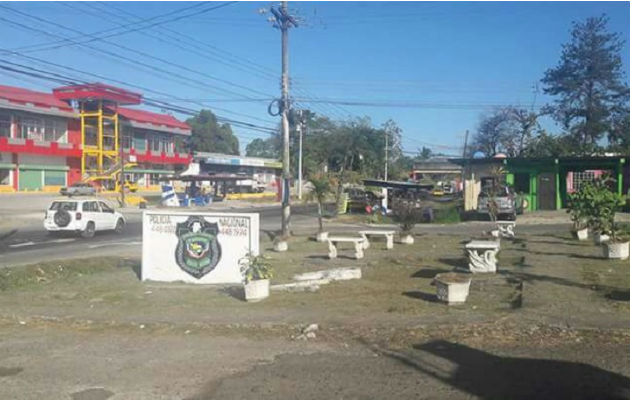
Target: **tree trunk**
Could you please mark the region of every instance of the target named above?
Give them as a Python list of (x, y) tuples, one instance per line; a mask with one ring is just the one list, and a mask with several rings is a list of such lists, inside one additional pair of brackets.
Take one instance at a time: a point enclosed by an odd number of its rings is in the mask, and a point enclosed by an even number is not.
[(319, 228), (319, 232), (323, 232), (323, 228), (322, 213), (322, 205), (321, 201), (318, 201), (318, 218)]

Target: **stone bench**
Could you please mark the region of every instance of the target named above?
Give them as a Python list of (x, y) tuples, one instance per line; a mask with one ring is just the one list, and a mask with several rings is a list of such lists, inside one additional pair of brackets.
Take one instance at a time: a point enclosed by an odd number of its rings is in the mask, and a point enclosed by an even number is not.
[(468, 265), (471, 272), (476, 273), (496, 272), (496, 261), (497, 263), (496, 255), (500, 249), (500, 245), (498, 241), (474, 240), (465, 245), (465, 249), (467, 253), (469, 262)]
[(370, 245), (369, 236), (384, 236), (386, 239), (386, 247), (388, 250), (393, 248), (393, 244), (394, 240), (393, 240), (395, 232), (394, 230), (365, 230), (363, 231), (359, 231), (359, 234), (363, 237), (364, 241), (363, 248), (368, 249)]
[(516, 223), (515, 221), (496, 221), (497, 231), (498, 231), (497, 236), (498, 237), (505, 237), (514, 238), (515, 236), (514, 230)]
[(363, 237), (359, 238), (353, 237), (330, 237), (329, 235), (327, 242), (328, 242), (329, 252), (328, 256), (331, 259), (337, 258), (337, 245), (340, 243), (353, 243), (355, 250), (355, 258), (360, 259), (364, 257), (364, 243), (365, 239)]

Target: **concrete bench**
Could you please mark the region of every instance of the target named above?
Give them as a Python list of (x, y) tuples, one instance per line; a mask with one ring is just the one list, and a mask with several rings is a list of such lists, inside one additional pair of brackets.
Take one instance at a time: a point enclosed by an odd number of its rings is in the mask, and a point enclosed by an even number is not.
[(327, 242), (328, 242), (329, 252), (328, 256), (331, 259), (337, 258), (337, 245), (340, 243), (353, 243), (355, 250), (355, 258), (360, 259), (364, 257), (364, 243), (365, 239), (361, 237), (362, 238), (350, 237), (330, 237), (329, 235)]
[(476, 273), (496, 272), (496, 261), (497, 263), (496, 255), (500, 249), (500, 245), (498, 241), (474, 240), (465, 245), (465, 249), (467, 253), (469, 262), (468, 265), (471, 272)]
[(394, 230), (365, 230), (363, 231), (359, 231), (359, 234), (363, 237), (364, 241), (363, 248), (368, 249), (370, 245), (369, 236), (384, 236), (386, 239), (386, 247), (388, 250), (393, 248), (393, 240), (395, 232)]
[(498, 231), (496, 236), (499, 237), (505, 237), (514, 238), (515, 236), (514, 230), (516, 223), (515, 221), (496, 221), (497, 231)]

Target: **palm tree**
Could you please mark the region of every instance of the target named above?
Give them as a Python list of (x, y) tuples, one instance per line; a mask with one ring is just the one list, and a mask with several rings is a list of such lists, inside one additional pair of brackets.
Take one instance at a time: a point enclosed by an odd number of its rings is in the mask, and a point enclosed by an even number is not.
[(318, 208), (318, 219), (319, 229), (318, 233), (323, 233), (323, 225), (322, 214), (323, 204), (325, 200), (327, 195), (331, 192), (331, 184), (329, 178), (323, 175), (317, 175), (310, 178), (310, 182), (312, 186), (311, 190), (309, 193), (309, 198), (317, 200)]

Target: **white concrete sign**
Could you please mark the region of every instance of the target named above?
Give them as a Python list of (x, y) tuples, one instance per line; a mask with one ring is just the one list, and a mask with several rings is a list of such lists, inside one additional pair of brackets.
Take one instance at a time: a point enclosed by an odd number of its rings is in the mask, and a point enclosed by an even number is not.
[(220, 213), (198, 212), (156, 211), (144, 211), (143, 216), (142, 266), (141, 279), (145, 280), (170, 282), (179, 281), (202, 284), (237, 283), (242, 281), (239, 262), (248, 253), (259, 254), (259, 215), (255, 213)]

